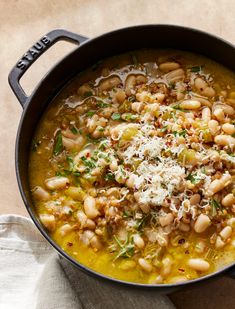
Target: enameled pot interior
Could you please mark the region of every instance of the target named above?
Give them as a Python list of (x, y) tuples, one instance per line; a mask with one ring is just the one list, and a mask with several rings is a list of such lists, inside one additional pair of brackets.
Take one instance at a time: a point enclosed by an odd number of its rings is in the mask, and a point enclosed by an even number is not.
[[(94, 64), (103, 59), (120, 53), (143, 48), (170, 48), (189, 51), (207, 56), (235, 71), (235, 48), (231, 45), (224, 41), (202, 32), (195, 30), (175, 26), (159, 25), (151, 25), (126, 28), (105, 34), (97, 38), (87, 41), (66, 57), (55, 66), (48, 73), (42, 80), (35, 91), (28, 100), (24, 109), (19, 127), (16, 144), (16, 169), (18, 182), (21, 193), (27, 209), (38, 228), (44, 236), (60, 254), (82, 270), (85, 270), (92, 274), (98, 275), (91, 270), (81, 265), (70, 257), (64, 252), (52, 241), (38, 221), (33, 209), (28, 180), (28, 167), (29, 151), (32, 138), (38, 122), (47, 106), (52, 100), (74, 76), (81, 72), (86, 68)], [(129, 285), (151, 287), (173, 287), (188, 284), (189, 282), (179, 284), (157, 285), (138, 284), (126, 282), (121, 282)], [(211, 277), (222, 271), (192, 281), (197, 282), (208, 277)], [(111, 281), (119, 282), (121, 281), (109, 278)], [(98, 274), (103, 279), (108, 277)]]

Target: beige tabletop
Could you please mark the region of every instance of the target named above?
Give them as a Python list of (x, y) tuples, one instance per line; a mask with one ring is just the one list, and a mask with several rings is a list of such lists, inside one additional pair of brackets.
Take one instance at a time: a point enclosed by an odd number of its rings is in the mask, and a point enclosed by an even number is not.
[[(38, 39), (43, 35), (53, 29), (62, 28), (90, 37), (115, 29), (131, 25), (154, 23), (165, 23), (189, 26), (213, 33), (235, 44), (235, 2), (231, 0), (97, 0), (18, 0), (0, 0), (0, 57), (1, 61), (0, 70), (0, 185), (1, 194), (0, 214), (9, 213), (27, 215), (19, 193), (16, 181), (14, 165), (14, 146), (16, 133), (22, 110), (20, 105), (8, 86), (7, 77), (11, 68), (26, 50)], [(178, 292), (171, 297), (179, 308), (227, 308), (235, 308), (235, 294), (233, 297), (233, 291), (235, 284), (232, 279), (221, 279), (217, 282), (208, 283), (206, 287), (197, 287), (190, 291)], [(29, 95), (40, 79), (51, 67), (54, 63), (75, 47), (71, 44), (65, 43), (58, 43), (38, 61), (33, 66), (22, 79), (23, 87)]]

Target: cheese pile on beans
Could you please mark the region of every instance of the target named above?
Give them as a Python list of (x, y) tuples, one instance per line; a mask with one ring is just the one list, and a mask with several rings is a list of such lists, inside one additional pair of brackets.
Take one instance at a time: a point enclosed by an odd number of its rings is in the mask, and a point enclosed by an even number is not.
[[(79, 87), (73, 103), (67, 103), (66, 109), (60, 109), (61, 122), (54, 134), (51, 144), (51, 164), (54, 168), (54, 175), (46, 179), (43, 185), (35, 186), (32, 190), (35, 203), (43, 209), (39, 216), (42, 223), (49, 232), (58, 234), (62, 237), (75, 232), (81, 244), (97, 252), (104, 250), (111, 254), (113, 266), (121, 260), (126, 260), (125, 272), (134, 267), (146, 274), (153, 275), (150, 283), (179, 282), (192, 279), (214, 270), (213, 255), (231, 245), (235, 226), (235, 109), (235, 92), (230, 91), (229, 86), (217, 91), (214, 86), (213, 76), (204, 73), (203, 67), (185, 67), (179, 62), (170, 59), (167, 61), (154, 63), (152, 67), (153, 75), (144, 64), (137, 63), (115, 70), (103, 69), (101, 78), (93, 82), (85, 83)], [(171, 274), (176, 264), (176, 258), (168, 248), (182, 246), (186, 257), (184, 267), (171, 279)], [(36, 151), (42, 151), (39, 143)], [(194, 248), (189, 250), (193, 242)]]

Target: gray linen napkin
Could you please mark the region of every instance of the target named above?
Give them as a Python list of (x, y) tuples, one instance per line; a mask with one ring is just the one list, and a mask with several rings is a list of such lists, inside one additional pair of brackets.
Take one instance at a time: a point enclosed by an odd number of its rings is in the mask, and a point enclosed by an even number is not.
[(128, 288), (95, 278), (91, 277), (77, 269), (65, 260), (59, 258), (57, 254), (41, 236), (30, 220), (26, 218), (18, 216), (9, 215), (7, 216), (0, 216), (0, 308), (7, 309), (102, 309), (110, 308), (117, 309), (138, 309), (142, 308), (171, 309), (175, 308), (167, 297), (159, 294), (155, 291)]

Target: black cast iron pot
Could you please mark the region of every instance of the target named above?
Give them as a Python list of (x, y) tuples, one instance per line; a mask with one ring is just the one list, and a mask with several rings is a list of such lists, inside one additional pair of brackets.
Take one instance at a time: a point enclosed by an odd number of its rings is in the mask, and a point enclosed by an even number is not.
[[(28, 170), (29, 152), (31, 141), (39, 120), (50, 102), (73, 77), (86, 68), (107, 57), (132, 50), (143, 48), (171, 48), (190, 51), (196, 53), (202, 54), (222, 64), (235, 72), (235, 46), (221, 39), (204, 32), (184, 27), (169, 25), (144, 25), (126, 28), (107, 33), (98, 37), (91, 39), (63, 30), (55, 30), (50, 32), (34, 44), (17, 63), (9, 74), (9, 83), (12, 89), (23, 108), (23, 112), (19, 126), (16, 141), (15, 155), (16, 173), (20, 191), (27, 210), (35, 224), (41, 233), (60, 255), (75, 266), (88, 273), (104, 279), (134, 287), (144, 287), (167, 291), (194, 283), (200, 282), (223, 273), (235, 277), (235, 264), (228, 266), (221, 270), (201, 278), (191, 281), (182, 283), (162, 285), (161, 284), (153, 285), (131, 283), (114, 279), (98, 273), (81, 264), (65, 253), (50, 237), (39, 221), (34, 210), (31, 198), (28, 177)], [(79, 47), (54, 66), (40, 82), (34, 91), (30, 96), (27, 97), (19, 83), (21, 77), (38, 57), (39, 57), (56, 42), (61, 40), (71, 41), (78, 44)]]

